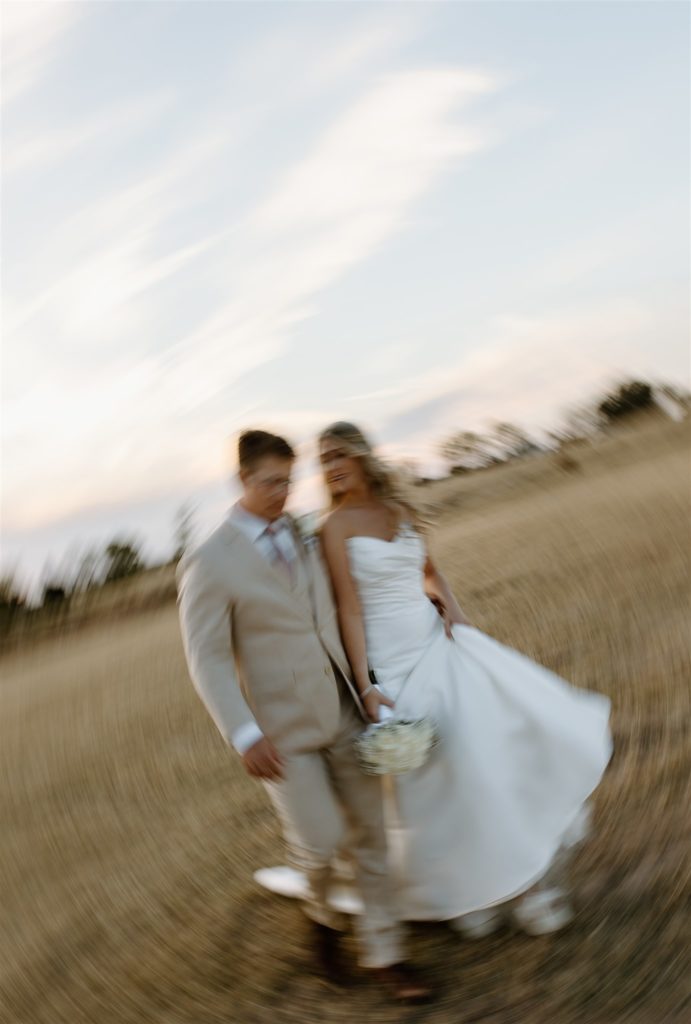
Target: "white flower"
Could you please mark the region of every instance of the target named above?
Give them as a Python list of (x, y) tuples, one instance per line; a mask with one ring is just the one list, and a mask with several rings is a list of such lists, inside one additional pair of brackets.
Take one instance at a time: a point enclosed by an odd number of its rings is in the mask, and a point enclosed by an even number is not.
[(426, 761), (431, 750), (437, 742), (437, 736), (434, 724), (429, 718), (412, 721), (390, 720), (382, 724), (371, 724), (356, 741), (356, 748), (363, 770), (370, 774), (400, 774), (421, 767)]

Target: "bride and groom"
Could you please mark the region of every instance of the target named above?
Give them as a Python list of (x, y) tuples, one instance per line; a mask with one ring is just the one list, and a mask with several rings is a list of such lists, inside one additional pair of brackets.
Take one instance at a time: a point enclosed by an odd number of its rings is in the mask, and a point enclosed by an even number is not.
[[(359, 428), (341, 421), (324, 430), (319, 439), (319, 455), (332, 506), (317, 543), (304, 540), (285, 510), (295, 456), (287, 440), (260, 430), (241, 435), (238, 453), (243, 496), (216, 531), (178, 565), (179, 605), (183, 640), (192, 681), (225, 740), (236, 749), (250, 775), (263, 781), (280, 820), (298, 878), (304, 881), (304, 904), (320, 966), (333, 980), (343, 976), (334, 893), (344, 852), (351, 858), (359, 912), (354, 916), (361, 966), (398, 1001), (419, 1002), (431, 996), (428, 987), (406, 958), (402, 920), (447, 920), (465, 934), (487, 934), (509, 914), (534, 934), (556, 929), (570, 917), (563, 890), (545, 887), (570, 844), (582, 837), (587, 802), (610, 758), (609, 703), (604, 697), (572, 688), (554, 674), (471, 627), (427, 550), (424, 526)], [(404, 718), (433, 719), (440, 741), (423, 767), (399, 777), (387, 795), (380, 779), (362, 772), (353, 745), (367, 721), (379, 721), (384, 706)]]

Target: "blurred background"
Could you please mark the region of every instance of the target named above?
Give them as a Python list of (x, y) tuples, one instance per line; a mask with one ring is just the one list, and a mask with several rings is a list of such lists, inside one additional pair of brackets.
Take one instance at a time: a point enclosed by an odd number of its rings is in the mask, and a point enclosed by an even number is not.
[(418, 930), (417, 946), (439, 978), (442, 1002), (419, 1020), (663, 1024), (687, 1019), (683, 930), (689, 892), (684, 809), (688, 801), (689, 423), (689, 8), (679, 3), (468, 3), (14, 2), (2, 4), (2, 550), (0, 556), (0, 644), (8, 933), (3, 959), (10, 1020), (38, 1022), (389, 1021), (395, 1012), (360, 992), (339, 1004), (310, 977), (291, 909), (254, 890), (250, 870), (281, 855), (271, 811), (216, 736), (187, 679), (176, 621), (174, 569), (181, 552), (211, 531), (236, 495), (234, 441), (245, 426), (269, 428), (290, 437), (300, 453), (291, 508), (309, 516), (324, 504), (313, 438), (334, 418), (358, 422), (402, 472), (434, 519), (434, 549), (474, 622), (570, 679), (612, 696), (617, 755), (599, 795), (599, 835), (579, 860), (580, 917), (568, 934), (538, 941), (505, 936), (468, 948), (437, 929)]

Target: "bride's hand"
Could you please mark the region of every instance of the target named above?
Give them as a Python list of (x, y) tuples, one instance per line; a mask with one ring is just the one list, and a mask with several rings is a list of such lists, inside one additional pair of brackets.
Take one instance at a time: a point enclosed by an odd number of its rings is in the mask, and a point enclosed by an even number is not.
[(453, 635), (452, 627), (456, 624), (469, 626), (473, 625), (463, 615), (449, 610), (439, 599), (433, 601), (442, 620), (447, 638), (452, 639)]
[(385, 696), (375, 688), (372, 688), (362, 700), (363, 706), (370, 720), (375, 723), (379, 721), (379, 713), (382, 706), (390, 708), (394, 708), (394, 702)]

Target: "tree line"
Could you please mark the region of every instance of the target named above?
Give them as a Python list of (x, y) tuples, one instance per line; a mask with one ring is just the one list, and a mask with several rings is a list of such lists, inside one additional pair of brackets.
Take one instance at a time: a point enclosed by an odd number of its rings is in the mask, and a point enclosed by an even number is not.
[[(173, 529), (174, 543), (170, 559), (158, 565), (149, 562), (145, 559), (143, 542), (136, 536), (117, 536), (103, 546), (78, 553), (69, 551), (57, 569), (50, 567), (44, 570), (39, 603), (41, 608), (57, 612), (65, 610), (74, 596), (95, 591), (107, 586), (136, 576), (147, 570), (177, 563), (192, 542), (194, 534), (194, 509), (191, 503), (186, 503), (177, 510)], [(10, 573), (0, 578), (0, 628), (12, 620), (17, 611), (27, 604), (26, 597)]]
[(611, 391), (571, 410), (560, 427), (546, 433), (547, 443), (540, 443), (520, 426), (505, 422), (495, 423), (484, 433), (468, 430), (455, 431), (440, 444), (439, 451), (452, 474), (463, 473), (548, 450), (557, 450), (566, 444), (592, 436), (638, 412), (661, 407), (667, 414), (680, 418), (685, 414), (691, 395), (671, 385), (653, 385), (648, 382), (634, 379), (622, 382)]
[[(609, 392), (570, 411), (559, 428), (546, 433), (547, 443), (541, 443), (522, 427), (508, 422), (495, 422), (483, 433), (465, 429), (456, 431), (440, 443), (439, 450), (451, 474), (467, 473), (511, 460), (524, 458), (546, 450), (559, 450), (569, 442), (592, 436), (635, 413), (661, 406), (671, 415), (684, 416), (691, 399), (690, 394), (670, 385), (655, 385), (636, 379), (622, 382)], [(144, 556), (142, 543), (138, 538), (118, 536), (99, 549), (86, 551), (77, 556), (68, 554), (60, 569), (45, 572), (41, 595), (41, 607), (56, 610), (64, 608), (75, 594), (92, 591), (135, 576), (156, 566), (148, 564)], [(174, 524), (174, 544), (168, 564), (175, 564), (190, 546), (194, 536), (194, 508), (188, 501), (177, 511)], [(27, 600), (10, 574), (0, 579), (0, 629)], [(418, 485), (429, 481), (418, 474), (414, 463), (410, 462), (402, 466)], [(565, 467), (571, 458), (565, 454)]]

